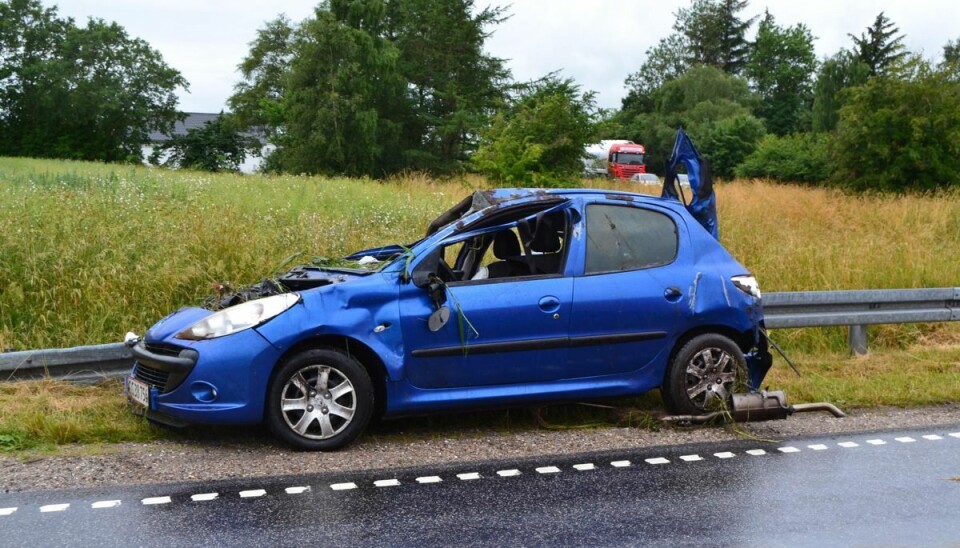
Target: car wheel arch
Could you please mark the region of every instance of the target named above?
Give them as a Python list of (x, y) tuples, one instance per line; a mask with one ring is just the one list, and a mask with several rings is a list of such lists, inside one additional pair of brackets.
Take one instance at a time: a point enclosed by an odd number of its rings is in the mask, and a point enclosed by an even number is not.
[[(383, 413), (386, 408), (386, 382), (388, 377), (385, 365), (379, 355), (371, 348), (359, 340), (345, 336), (333, 335), (320, 335), (299, 341), (284, 352), (277, 361), (271, 373), (271, 377), (285, 361), (305, 351), (316, 349), (333, 349), (343, 352), (357, 360), (367, 372), (373, 385), (374, 391), (374, 420), (378, 419)], [(268, 395), (265, 388), (264, 397), (264, 403), (267, 404)], [(269, 386), (268, 382), (265, 386)]]

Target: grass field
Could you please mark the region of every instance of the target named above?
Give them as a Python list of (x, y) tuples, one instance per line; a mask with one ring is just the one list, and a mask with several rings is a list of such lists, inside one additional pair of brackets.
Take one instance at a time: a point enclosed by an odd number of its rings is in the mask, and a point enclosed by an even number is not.
[[(126, 331), (140, 332), (177, 307), (201, 302), (218, 282), (251, 283), (271, 274), (291, 255), (337, 257), (361, 248), (390, 243), (408, 243), (420, 237), (428, 221), (485, 183), (477, 177), (439, 181), (417, 176), (381, 181), (288, 176), (268, 177), (178, 172), (134, 166), (0, 158), (0, 350), (60, 347), (120, 341)], [(764, 292), (781, 291), (960, 286), (960, 192), (932, 196), (850, 196), (834, 191), (750, 181), (736, 181), (718, 186), (721, 241), (759, 279)], [(773, 335), (805, 368), (805, 378), (795, 379), (786, 367), (777, 366), (771, 376), (772, 387), (790, 389), (792, 401), (831, 400), (852, 405), (913, 405), (960, 400), (960, 324), (871, 327), (871, 358), (852, 360), (845, 357), (845, 334), (841, 329), (777, 331)], [(3, 387), (0, 397), (0, 449), (83, 441), (90, 430), (98, 440), (144, 439), (159, 435), (126, 414), (116, 392), (79, 388), (67, 392), (80, 409), (34, 419), (11, 410), (20, 400), (42, 410), (66, 402), (42, 399), (49, 386), (41, 383), (37, 389)], [(636, 190), (629, 184), (602, 181), (585, 181), (590, 186)], [(71, 416), (81, 423), (102, 426), (74, 429)]]

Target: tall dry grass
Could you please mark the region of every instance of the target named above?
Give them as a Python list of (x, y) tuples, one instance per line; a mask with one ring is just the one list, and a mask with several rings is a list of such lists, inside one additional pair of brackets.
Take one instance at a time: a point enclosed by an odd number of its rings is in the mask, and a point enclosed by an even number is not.
[[(395, 242), (407, 243), (421, 236), (427, 221), (485, 183), (477, 177), (440, 182), (418, 174), (382, 181), (287, 176), (239, 176), (88, 163), (0, 158), (0, 349), (23, 349), (79, 345), (118, 341), (128, 329), (140, 332), (173, 309), (200, 301), (217, 282), (249, 283), (261, 279), (292, 255), (337, 257), (361, 248)], [(740, 180), (717, 187), (722, 241), (760, 280), (764, 291), (960, 286), (960, 193), (932, 197), (850, 196), (833, 191)], [(839, 330), (820, 333), (803, 330), (780, 335), (802, 350), (842, 350), (844, 340)], [(914, 338), (918, 328), (907, 326), (874, 330), (882, 345)], [(637, 190), (634, 184), (591, 180), (587, 185)]]

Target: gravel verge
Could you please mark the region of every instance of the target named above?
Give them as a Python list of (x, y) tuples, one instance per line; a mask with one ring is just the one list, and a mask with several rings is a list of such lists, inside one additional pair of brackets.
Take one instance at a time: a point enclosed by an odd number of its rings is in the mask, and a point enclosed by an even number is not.
[[(304, 474), (461, 463), (489, 460), (528, 457), (742, 439), (745, 435), (775, 441), (805, 436), (897, 429), (960, 425), (960, 403), (939, 406), (909, 409), (879, 408), (851, 411), (845, 419), (837, 419), (825, 413), (797, 414), (786, 420), (740, 425), (737, 430), (718, 426), (684, 427), (665, 426), (657, 432), (644, 429), (616, 427), (581, 430), (535, 430), (516, 432), (500, 432), (481, 430), (431, 432), (396, 436), (367, 436), (345, 450), (331, 453), (308, 453), (292, 451), (259, 432), (250, 440), (239, 442), (212, 442), (201, 439), (120, 444), (104, 448), (102, 454), (24, 458), (0, 457), (0, 491), (11, 492), (117, 485), (147, 484)], [(76, 452), (90, 452), (88, 447)]]

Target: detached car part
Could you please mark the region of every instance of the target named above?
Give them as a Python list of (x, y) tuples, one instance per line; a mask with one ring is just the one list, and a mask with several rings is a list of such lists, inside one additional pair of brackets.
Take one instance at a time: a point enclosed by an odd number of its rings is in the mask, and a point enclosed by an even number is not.
[(673, 415), (662, 417), (665, 422), (701, 424), (723, 417), (736, 422), (758, 422), (772, 420), (782, 420), (795, 413), (821, 411), (830, 412), (834, 417), (842, 418), (847, 415), (834, 405), (826, 402), (791, 405), (787, 405), (785, 392), (781, 391), (759, 391), (757, 392), (733, 394), (732, 399), (732, 407), (727, 411), (715, 411), (707, 414), (689, 415)]

